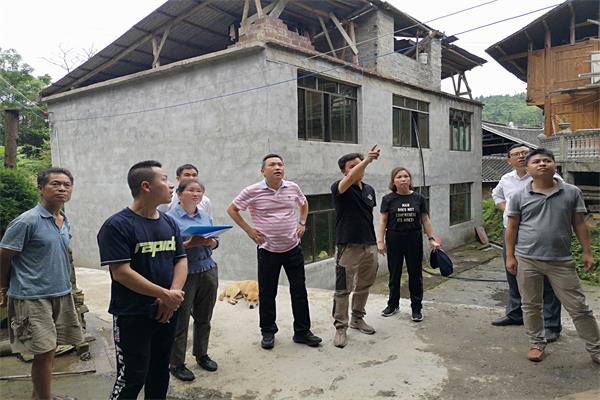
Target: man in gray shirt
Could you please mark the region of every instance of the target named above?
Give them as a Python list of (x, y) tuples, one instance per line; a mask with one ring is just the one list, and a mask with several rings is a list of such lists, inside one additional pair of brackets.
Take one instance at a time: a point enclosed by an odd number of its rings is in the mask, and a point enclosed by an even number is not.
[(573, 229), (583, 248), (583, 262), (585, 271), (593, 271), (595, 262), (591, 251), (590, 238), (584, 218), (586, 211), (581, 191), (577, 187), (554, 179), (555, 167), (554, 154), (548, 150), (539, 148), (527, 154), (527, 172), (533, 179), (524, 190), (515, 193), (509, 204), (507, 213), (508, 223), (506, 230), (506, 268), (511, 273), (516, 274), (522, 300), (523, 320), (530, 343), (527, 358), (535, 362), (542, 361), (547, 342), (544, 336), (544, 321), (542, 315), (543, 295), (543, 279), (547, 277), (555, 293), (571, 317), (579, 335), (584, 341), (594, 363), (600, 364), (600, 330), (591, 309), (587, 305), (571, 254), (570, 243)]

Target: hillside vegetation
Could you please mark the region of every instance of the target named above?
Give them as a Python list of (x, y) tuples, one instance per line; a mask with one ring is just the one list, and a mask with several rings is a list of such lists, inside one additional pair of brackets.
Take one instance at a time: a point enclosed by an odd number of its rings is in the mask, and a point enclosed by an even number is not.
[(513, 95), (504, 95), (478, 96), (475, 100), (482, 102), (484, 105), (482, 119), (486, 121), (504, 124), (506, 125), (511, 122), (518, 127), (539, 127), (543, 126), (543, 115), (540, 108), (526, 105), (526, 92)]

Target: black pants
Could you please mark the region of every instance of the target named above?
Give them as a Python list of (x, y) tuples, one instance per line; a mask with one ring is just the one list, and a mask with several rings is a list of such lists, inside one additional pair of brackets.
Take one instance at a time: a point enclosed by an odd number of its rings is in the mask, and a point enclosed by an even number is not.
[(171, 323), (162, 324), (146, 316), (137, 315), (133, 316), (113, 316), (113, 331), (115, 344), (117, 367), (117, 377), (109, 399), (136, 399), (143, 386), (145, 399), (166, 399), (169, 382), (169, 359), (174, 336), (176, 315), (174, 315)]
[(262, 333), (269, 332), (276, 333), (278, 329), (276, 323), (276, 298), (281, 267), (282, 265), (288, 278), (294, 321), (293, 325), (295, 334), (304, 334), (310, 330), (310, 323), (309, 308), (305, 281), (304, 258), (300, 246), (296, 247), (286, 252), (280, 253), (271, 252), (264, 249), (257, 249), (258, 267), (259, 301), (260, 329)]
[(385, 237), (389, 275), (389, 294), (388, 305), (395, 308), (399, 306), (402, 268), (404, 259), (406, 260), (409, 282), (409, 287), (412, 311), (420, 311), (422, 307), (423, 289), (422, 266), (423, 254), (422, 231), (402, 232), (403, 233), (387, 230)]

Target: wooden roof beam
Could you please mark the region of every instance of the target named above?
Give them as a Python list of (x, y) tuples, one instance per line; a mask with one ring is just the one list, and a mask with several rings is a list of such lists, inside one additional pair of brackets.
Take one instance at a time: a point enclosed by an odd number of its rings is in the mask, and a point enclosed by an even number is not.
[[(527, 75), (526, 71), (513, 60), (508, 60), (508, 62), (512, 65), (520, 72), (524, 75), (527, 76)], [(502, 48), (500, 45), (496, 45), (495, 47), (503, 56), (507, 56), (507, 54)]]
[(334, 47), (328, 32), (324, 21), (322, 17), (318, 16), (319, 21), (327, 42), (331, 50), (332, 55), (337, 58), (337, 55)]
[(329, 16), (341, 34), (342, 36), (348, 44), (355, 55), (358, 55), (358, 50), (354, 42), (348, 34), (344, 29), (340, 22), (333, 12), (332, 11), (329, 15)]

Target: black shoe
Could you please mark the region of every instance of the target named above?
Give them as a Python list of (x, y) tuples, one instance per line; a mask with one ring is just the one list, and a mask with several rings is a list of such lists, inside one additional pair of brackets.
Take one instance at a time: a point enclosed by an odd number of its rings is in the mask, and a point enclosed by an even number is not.
[(392, 307), (388, 305), (381, 313), (382, 316), (385, 317), (389, 317), (399, 312), (399, 307)]
[(181, 364), (170, 368), (170, 373), (176, 378), (182, 381), (193, 381), (195, 378), (193, 372), (186, 367), (185, 364)]
[(271, 349), (275, 346), (274, 345), (275, 334), (271, 332), (266, 332), (262, 334), (261, 347), (264, 349)]
[(212, 372), (216, 371), (218, 367), (217, 363), (213, 360), (207, 355), (205, 355), (196, 359), (197, 362), (199, 366), (208, 371)]
[(413, 311), (412, 314), (412, 318), (411, 316), (412, 321), (416, 322), (420, 322), (423, 320), (423, 316), (421, 312), (419, 311)]
[(293, 340), (296, 344), (297, 343), (305, 344), (311, 347), (317, 347), (322, 341), (323, 340), (319, 337), (314, 335), (312, 332), (309, 331), (303, 334), (296, 334), (293, 336)]
[(505, 316), (495, 320), (490, 323), (494, 326), (500, 326), (519, 325), (523, 325), (523, 321), (522, 320), (520, 321), (512, 319), (507, 316)]
[(560, 332), (550, 330), (546, 330), (545, 333), (545, 338), (548, 344), (556, 341), (558, 340), (560, 336)]

